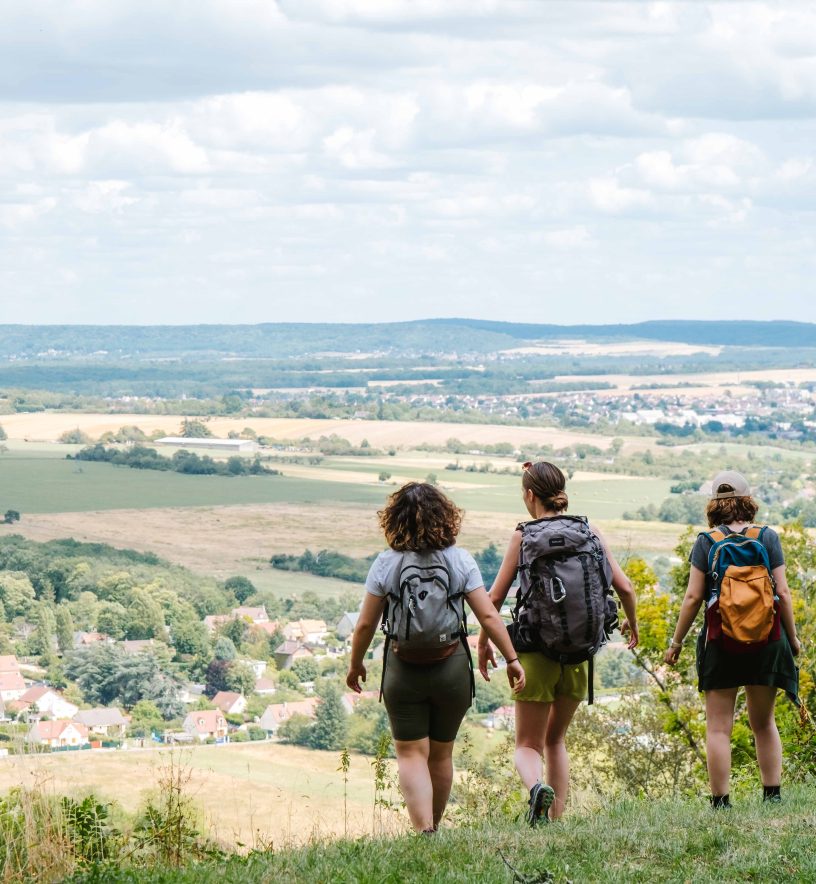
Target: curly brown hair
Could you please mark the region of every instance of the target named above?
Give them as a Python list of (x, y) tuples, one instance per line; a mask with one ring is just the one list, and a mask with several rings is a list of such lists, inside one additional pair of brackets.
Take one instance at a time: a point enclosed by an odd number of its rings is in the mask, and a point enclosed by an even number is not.
[(412, 551), (419, 552), (443, 549), (455, 544), (464, 512), (435, 487), (427, 483), (409, 482), (391, 495), (384, 509), (378, 512), (379, 521), (389, 546), (398, 552)]
[(524, 463), (522, 477), (522, 485), (525, 490), (532, 490), (535, 495), (549, 510), (559, 513), (565, 511), (569, 505), (568, 496), (565, 490), (566, 479), (563, 473), (557, 466), (545, 461), (541, 461), (534, 463)]
[[(713, 528), (720, 525), (728, 525), (739, 522), (745, 522), (752, 523), (759, 509), (759, 503), (751, 496), (738, 496), (709, 500), (706, 509), (706, 516), (709, 527)], [(712, 493), (724, 493), (735, 490), (731, 485), (721, 484)]]

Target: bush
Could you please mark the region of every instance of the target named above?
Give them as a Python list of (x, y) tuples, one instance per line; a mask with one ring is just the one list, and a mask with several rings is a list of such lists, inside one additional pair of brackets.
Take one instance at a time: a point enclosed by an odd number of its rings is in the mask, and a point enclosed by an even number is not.
[(262, 728), (256, 725), (249, 725), (247, 731), (250, 741), (264, 741), (267, 737), (267, 732)]

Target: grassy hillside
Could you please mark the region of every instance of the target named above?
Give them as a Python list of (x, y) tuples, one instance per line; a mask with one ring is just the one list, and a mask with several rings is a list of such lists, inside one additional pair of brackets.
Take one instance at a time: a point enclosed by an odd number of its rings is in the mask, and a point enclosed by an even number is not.
[[(755, 794), (744, 798), (729, 812), (714, 814), (702, 800), (650, 802), (626, 799), (594, 813), (572, 816), (559, 823), (532, 832), (520, 824), (493, 821), (473, 828), (443, 831), (432, 839), (409, 836), (313, 843), (305, 848), (269, 850), (244, 857), (198, 864), (179, 870), (105, 871), (73, 879), (77, 881), (202, 883), (209, 882), (435, 882), (483, 882), (537, 884), (572, 882), (613, 882), (816, 881), (816, 792), (810, 787), (789, 788), (782, 806), (762, 805)], [(515, 877), (501, 856), (517, 871)]]

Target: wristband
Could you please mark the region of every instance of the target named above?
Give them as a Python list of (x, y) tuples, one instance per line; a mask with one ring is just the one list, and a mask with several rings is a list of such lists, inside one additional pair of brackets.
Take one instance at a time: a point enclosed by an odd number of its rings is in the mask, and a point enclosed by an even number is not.
[(506, 665), (509, 665), (515, 662), (518, 662), (519, 658), (517, 657), (510, 660), (506, 660)]
[(673, 638), (669, 644), (669, 649), (683, 649), (685, 642), (685, 640), (677, 642)]

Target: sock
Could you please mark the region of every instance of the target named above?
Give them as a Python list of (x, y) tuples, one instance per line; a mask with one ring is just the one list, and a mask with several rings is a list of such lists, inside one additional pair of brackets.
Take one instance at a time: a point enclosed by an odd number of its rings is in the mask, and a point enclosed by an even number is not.
[(763, 801), (767, 801), (774, 798), (781, 798), (780, 786), (763, 786)]
[(724, 795), (712, 795), (710, 799), (712, 808), (719, 809), (731, 807), (729, 793)]

